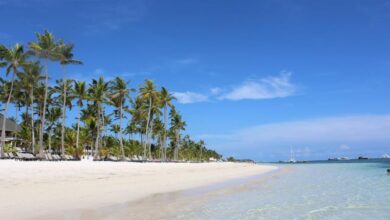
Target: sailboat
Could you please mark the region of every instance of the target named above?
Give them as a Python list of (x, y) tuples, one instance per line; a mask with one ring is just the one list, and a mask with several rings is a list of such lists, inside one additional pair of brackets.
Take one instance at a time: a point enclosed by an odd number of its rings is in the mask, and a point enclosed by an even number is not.
[(385, 154), (381, 157), (385, 159), (390, 159), (390, 155), (386, 154)]
[(290, 160), (287, 162), (292, 163), (296, 163), (295, 156), (294, 158), (294, 153), (291, 147), (290, 149)]

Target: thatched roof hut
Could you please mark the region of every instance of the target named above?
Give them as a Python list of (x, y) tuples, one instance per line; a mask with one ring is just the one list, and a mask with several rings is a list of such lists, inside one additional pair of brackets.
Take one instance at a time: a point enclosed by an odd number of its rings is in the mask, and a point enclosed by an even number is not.
[[(14, 121), (9, 119), (6, 119), (6, 133), (7, 135), (15, 133), (21, 130), (20, 126)], [(2, 128), (4, 117), (1, 113), (0, 115), (0, 133), (2, 130)]]

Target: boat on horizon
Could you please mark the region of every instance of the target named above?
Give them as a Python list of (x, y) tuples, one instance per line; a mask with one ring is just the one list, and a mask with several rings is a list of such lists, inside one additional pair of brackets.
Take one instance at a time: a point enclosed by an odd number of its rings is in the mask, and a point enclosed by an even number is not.
[(385, 154), (381, 157), (385, 159), (390, 159), (390, 155), (386, 154)]
[(349, 160), (349, 158), (347, 157), (340, 157), (336, 158), (328, 158), (328, 161), (338, 161), (345, 160)]
[(337, 159), (341, 160), (349, 160), (349, 158), (347, 157), (341, 157)]
[(360, 156), (359, 155), (358, 160), (368, 160), (369, 158), (365, 156)]
[(298, 161), (295, 160), (294, 153), (291, 147), (290, 149), (290, 160), (287, 162), (291, 163), (295, 163)]

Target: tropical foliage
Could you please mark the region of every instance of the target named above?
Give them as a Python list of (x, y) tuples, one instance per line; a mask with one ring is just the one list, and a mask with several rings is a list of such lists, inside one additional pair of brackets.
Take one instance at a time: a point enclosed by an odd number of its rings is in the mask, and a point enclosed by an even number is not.
[[(112, 80), (107, 80), (102, 77), (86, 82), (67, 79), (65, 67), (70, 64), (83, 64), (74, 58), (73, 50), (75, 46), (57, 38), (50, 32), (46, 31), (36, 35), (36, 42), (30, 42), (26, 48), (20, 44), (10, 47), (0, 45), (0, 65), (5, 71), (0, 76), (0, 101), (1, 113), (9, 118), (10, 106), (16, 113), (16, 120), (22, 129), (16, 134), (18, 138), (18, 146), (39, 156), (43, 157), (45, 152), (55, 152), (61, 154), (70, 154), (80, 158), (87, 153), (97, 158), (104, 158), (111, 155), (123, 159), (141, 155), (147, 159), (206, 161), (210, 158), (220, 159), (221, 155), (214, 151), (206, 148), (204, 141), (194, 141), (187, 134), (183, 137), (182, 133), (187, 125), (174, 105), (174, 98), (167, 88), (157, 86), (153, 80), (146, 80), (137, 90), (130, 82), (118, 76)], [(63, 76), (52, 84), (48, 80), (55, 77), (49, 74), (49, 64), (62, 66)], [(1, 124), (2, 128), (0, 153), (11, 150), (9, 144), (5, 144), (5, 124)], [(76, 117), (68, 117), (69, 113), (75, 107)]]

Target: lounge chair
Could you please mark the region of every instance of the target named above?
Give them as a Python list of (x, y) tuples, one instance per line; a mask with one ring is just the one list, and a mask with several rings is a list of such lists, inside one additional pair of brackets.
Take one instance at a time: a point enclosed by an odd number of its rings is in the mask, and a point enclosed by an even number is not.
[(0, 157), (0, 159), (10, 159), (8, 153), (4, 153), (4, 156)]
[(132, 157), (131, 161), (134, 162), (143, 162), (143, 160), (141, 156), (136, 155)]
[(58, 161), (58, 158), (53, 155), (49, 153), (46, 153), (44, 157), (45, 157), (45, 160), (50, 161)]
[(18, 152), (17, 151), (16, 156), (17, 154), (16, 159), (20, 160), (27, 161), (37, 160), (37, 158), (33, 155), (29, 153), (26, 153)]
[(49, 153), (45, 153), (44, 155), (44, 159), (48, 161), (50, 160), (48, 154)]
[(59, 155), (54, 154), (52, 155), (51, 155), (53, 159), (53, 160), (58, 161), (62, 160), (61, 159)]
[(48, 160), (50, 161), (54, 161), (55, 160), (49, 152), (47, 155)]
[(115, 156), (108, 156), (107, 159), (109, 161), (118, 161), (118, 158)]
[(16, 159), (21, 160), (26, 160), (27, 159), (24, 154), (25, 153), (17, 152), (16, 155)]
[(9, 153), (8, 154), (10, 159), (14, 159), (15, 157), (13, 153), (11, 152)]
[(70, 161), (74, 161), (76, 159), (71, 155), (64, 155), (65, 159)]

